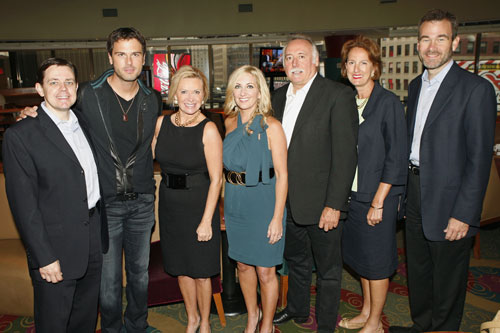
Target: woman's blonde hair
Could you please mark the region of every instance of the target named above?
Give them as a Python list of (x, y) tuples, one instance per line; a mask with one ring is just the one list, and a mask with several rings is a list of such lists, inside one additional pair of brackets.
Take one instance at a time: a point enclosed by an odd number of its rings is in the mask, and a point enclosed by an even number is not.
[(239, 112), (237, 104), (234, 98), (234, 90), (236, 82), (240, 75), (246, 73), (251, 75), (255, 78), (260, 97), (258, 100), (256, 109), (251, 116), (246, 126), (246, 132), (251, 133), (249, 127), (255, 117), (259, 114), (263, 116), (261, 124), (263, 128), (266, 121), (266, 117), (271, 116), (273, 113), (269, 89), (265, 78), (263, 74), (256, 66), (244, 65), (233, 71), (229, 78), (226, 93), (226, 97), (224, 107), (224, 113), (229, 117), (236, 116)]
[(179, 84), (182, 79), (189, 78), (196, 78), (201, 80), (203, 84), (203, 104), (208, 99), (209, 93), (209, 89), (206, 76), (197, 68), (187, 65), (183, 66), (172, 76), (168, 96), (167, 103), (173, 104), (174, 98), (176, 94)]

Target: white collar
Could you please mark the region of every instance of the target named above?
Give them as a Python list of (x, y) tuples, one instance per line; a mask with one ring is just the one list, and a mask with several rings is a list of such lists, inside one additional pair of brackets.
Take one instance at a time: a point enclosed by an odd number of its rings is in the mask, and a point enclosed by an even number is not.
[(312, 83), (318, 74), (317, 72), (301, 89), (298, 89), (294, 94), (293, 89), (293, 84), (291, 83), (289, 84), (286, 95), (287, 98), (292, 98), (296, 96), (298, 94), (302, 94), (307, 95), (308, 91), (310, 88), (312, 84)]
[(430, 80), (429, 79), (429, 73), (427, 69), (426, 68), (422, 76), (422, 81), (425, 82), (429, 83), (427, 84), (432, 85), (437, 82), (441, 83), (451, 68), (454, 62), (452, 59), (439, 73)]
[(69, 111), (69, 120), (65, 121), (58, 118), (52, 111), (47, 108), (45, 101), (41, 103), (42, 108), (57, 126), (59, 127), (60, 125), (67, 126), (73, 131), (76, 131), (79, 127), (78, 119), (71, 109)]

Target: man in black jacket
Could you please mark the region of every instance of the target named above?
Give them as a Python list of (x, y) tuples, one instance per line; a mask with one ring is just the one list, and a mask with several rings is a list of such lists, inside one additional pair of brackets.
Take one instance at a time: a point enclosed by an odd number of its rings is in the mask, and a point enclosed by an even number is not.
[(25, 120), (12, 126), (6, 131), (3, 143), (3, 156), (7, 195), (13, 216), (26, 249), (29, 272), (33, 282), (35, 325), (37, 332), (94, 332), (97, 322), (98, 300), (102, 261), (102, 251), (106, 251), (106, 237), (101, 238), (101, 227), (103, 236), (107, 234), (105, 219), (100, 220), (100, 195), (97, 168), (84, 121), (77, 112), (73, 112), (70, 108), (75, 103), (77, 87), (75, 66), (63, 59), (49, 58), (41, 64), (36, 85), (37, 92), (44, 98), (38, 117)]
[(289, 267), (289, 285), (286, 309), (274, 316), (274, 324), (280, 324), (293, 319), (297, 322), (305, 322), (309, 315), (309, 299), (312, 269), (314, 260), (317, 272), (317, 283), (316, 316), (319, 332), (334, 332), (340, 299), (340, 288), (342, 269), (342, 261), (340, 247), (342, 221), (347, 210), (347, 202), (356, 168), (358, 119), (353, 91), (348, 87), (321, 77), (317, 72), (319, 61), (318, 52), (313, 42), (307, 36), (293, 36), (284, 50), (284, 65), (287, 76), (292, 83), (276, 90), (272, 97), (272, 104), (276, 114), (276, 118), (282, 122), (288, 142), (288, 162), (289, 186), (287, 202), (287, 217), (284, 255)]

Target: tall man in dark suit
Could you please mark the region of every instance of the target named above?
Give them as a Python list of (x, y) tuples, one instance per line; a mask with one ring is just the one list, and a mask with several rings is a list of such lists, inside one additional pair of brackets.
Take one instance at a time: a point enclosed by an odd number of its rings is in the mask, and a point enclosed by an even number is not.
[(334, 332), (340, 298), (340, 289), (342, 266), (340, 247), (342, 224), (340, 220), (344, 218), (349, 194), (355, 171), (357, 156), (356, 147), (357, 141), (358, 119), (353, 91), (344, 85), (333, 82), (318, 75), (319, 55), (314, 43), (307, 36), (292, 36), (284, 50), (284, 65), (287, 76), (292, 83), (279, 89), (273, 94), (272, 103), (277, 117), (283, 124), (288, 144), (289, 188), (287, 202), (287, 219), (285, 243), (285, 256), (289, 269), (289, 285), (286, 309), (276, 314), (274, 320), (275, 325), (294, 319), (298, 323), (308, 320), (310, 304), (309, 300), (313, 260), (316, 265), (317, 281), (316, 317), (318, 326), (318, 332)]
[[(106, 250), (106, 241), (101, 245), (101, 223), (98, 205), (100, 194), (96, 164), (86, 131), (85, 123), (69, 108), (75, 103), (77, 86), (75, 67), (65, 59), (51, 58), (43, 62), (38, 72), (37, 91), (44, 99), (37, 118), (30, 118), (14, 125), (6, 131), (3, 144), (3, 159), (7, 194), (12, 213), (26, 249), (30, 274), (33, 282), (35, 306), (35, 325), (37, 332), (94, 332), (96, 328), (102, 259), (102, 249)], [(107, 226), (102, 224), (103, 233), (107, 234)]]
[(474, 236), (478, 231), (483, 199), (488, 181), (492, 155), (496, 113), (496, 102), (493, 87), (485, 80), (460, 68), (452, 59), (452, 54), (459, 43), (456, 18), (450, 13), (439, 10), (431, 10), (420, 20), (418, 47), (419, 56), (426, 69), (423, 74), (413, 80), (410, 86), (407, 115), (410, 171), (408, 180), (406, 238), (409, 294), (411, 314), (414, 325), (408, 328), (391, 327), (389, 332), (459, 331), (465, 299), (470, 250)]

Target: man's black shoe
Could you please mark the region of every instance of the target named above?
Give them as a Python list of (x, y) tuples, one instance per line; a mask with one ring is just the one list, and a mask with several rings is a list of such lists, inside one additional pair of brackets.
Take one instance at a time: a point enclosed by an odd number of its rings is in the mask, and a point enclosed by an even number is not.
[(393, 326), (390, 326), (389, 329), (389, 333), (420, 333), (423, 332), (419, 330), (412, 326), (412, 327)]
[(291, 314), (285, 309), (286, 310), (276, 313), (273, 320), (273, 324), (279, 325), (287, 322), (293, 319), (298, 324), (307, 322), (309, 317), (307, 317), (295, 316)]

